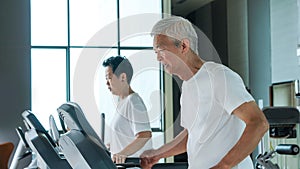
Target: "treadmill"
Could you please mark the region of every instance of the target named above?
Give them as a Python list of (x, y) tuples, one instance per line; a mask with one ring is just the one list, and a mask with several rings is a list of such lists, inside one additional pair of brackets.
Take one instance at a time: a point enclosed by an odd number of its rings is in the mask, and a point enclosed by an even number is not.
[[(139, 158), (128, 158), (125, 163), (121, 164), (114, 164), (110, 157), (110, 153), (107, 149), (103, 142), (90, 125), (85, 116), (82, 110), (78, 104), (73, 102), (68, 102), (63, 104), (57, 109), (60, 119), (64, 122), (68, 129), (68, 131), (60, 136), (59, 140), (59, 144), (65, 157), (70, 164), (74, 169), (107, 169), (136, 168), (140, 168)], [(180, 162), (178, 163), (160, 163), (156, 164), (151, 168), (156, 169), (166, 169), (170, 168), (175, 169), (187, 169), (188, 165), (186, 162)]]
[(67, 160), (74, 169), (94, 169), (98, 168), (105, 169), (117, 169), (116, 165), (111, 161), (110, 154), (106, 147), (102, 141), (90, 125), (84, 115), (79, 105), (73, 102), (67, 102), (59, 107), (57, 110), (60, 118), (64, 122), (68, 129), (68, 131), (60, 136), (59, 140), (59, 144), (64, 155)]
[(26, 141), (31, 150), (32, 151), (36, 154), (37, 158), (37, 167), (41, 169), (72, 169), (71, 165), (68, 162), (60, 152), (59, 149), (58, 145), (56, 144), (48, 133), (44, 128), (36, 117), (31, 111), (27, 110), (22, 113), (22, 116), (26, 125), (28, 130), (24, 133)]

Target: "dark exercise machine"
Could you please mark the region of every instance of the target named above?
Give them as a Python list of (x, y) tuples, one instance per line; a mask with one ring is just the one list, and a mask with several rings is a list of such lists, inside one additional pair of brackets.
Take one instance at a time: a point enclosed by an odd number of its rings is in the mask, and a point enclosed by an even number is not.
[[(296, 125), (300, 123), (299, 110), (293, 107), (268, 107), (263, 109), (263, 111), (265, 115), (268, 120), (270, 126), (269, 131), (269, 138), (282, 139), (297, 138), (296, 129)], [(295, 155), (299, 154), (299, 146), (296, 144), (280, 144), (275, 147), (275, 150), (271, 150), (271, 151), (260, 154), (256, 157), (256, 166), (255, 164), (256, 169), (280, 169), (279, 165), (275, 163), (275, 165), (271, 160), (277, 155), (275, 154), (284, 155)]]
[[(104, 144), (102, 139), (95, 132), (88, 122), (82, 110), (79, 105), (73, 102), (68, 102), (61, 105), (57, 110), (59, 116), (61, 120), (63, 131), (58, 131), (53, 117), (49, 117), (50, 130), (46, 131), (35, 115), (29, 110), (23, 111), (22, 116), (27, 130), (23, 131), (21, 128), (17, 128), (16, 130), (20, 138), (20, 142), (18, 146), (19, 147), (14, 156), (10, 169), (14, 169), (18, 168), (18, 162), (25, 157), (30, 155), (32, 156), (32, 160), (29, 166), (25, 167), (25, 169), (100, 169), (123, 169), (135, 167), (140, 168), (140, 158), (128, 158), (124, 164), (116, 164), (112, 162), (109, 152)], [(156, 169), (165, 169), (169, 168), (176, 169), (185, 169), (188, 167), (187, 163), (158, 163), (151, 168)]]
[[(78, 168), (91, 169), (95, 168), (107, 169), (122, 168), (140, 167), (139, 160), (138, 158), (128, 158), (124, 164), (114, 164), (110, 157), (110, 152), (106, 148), (103, 142), (96, 133), (90, 125), (85, 117), (83, 112), (79, 105), (73, 102), (67, 102), (59, 107), (57, 110), (59, 114), (59, 116), (66, 125), (69, 130), (64, 134), (60, 135), (59, 144), (63, 153), (70, 164), (74, 168)], [(188, 167), (187, 163), (164, 163), (160, 164), (153, 165), (153, 169), (165, 169), (169, 168), (176, 169), (185, 169)]]

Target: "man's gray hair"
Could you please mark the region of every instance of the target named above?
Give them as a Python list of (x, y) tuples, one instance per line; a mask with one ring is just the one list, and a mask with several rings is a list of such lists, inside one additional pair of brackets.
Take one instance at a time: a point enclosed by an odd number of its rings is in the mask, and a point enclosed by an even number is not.
[(178, 16), (172, 16), (163, 19), (157, 22), (153, 27), (151, 32), (151, 36), (154, 36), (160, 34), (165, 35), (169, 37), (174, 38), (180, 41), (183, 39), (188, 39), (190, 42), (190, 47), (193, 52), (198, 55), (198, 39), (197, 34), (194, 28), (190, 22), (186, 19)]

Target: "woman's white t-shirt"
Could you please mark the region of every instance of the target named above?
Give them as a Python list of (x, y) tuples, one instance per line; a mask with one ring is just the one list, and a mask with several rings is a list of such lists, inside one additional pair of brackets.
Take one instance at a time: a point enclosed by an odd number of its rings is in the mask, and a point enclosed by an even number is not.
[[(237, 107), (246, 102), (253, 101), (253, 97), (248, 93), (242, 80), (239, 75), (223, 65), (211, 62), (205, 62), (201, 68), (191, 79), (183, 82), (181, 100), (181, 125), (188, 130), (187, 154), (188, 154), (189, 169), (207, 169), (212, 167), (218, 163), (238, 141), (244, 131), (245, 123), (231, 113), (237, 108)], [(238, 169), (252, 169), (253, 167), (250, 157), (248, 157), (234, 168)]]
[[(151, 131), (147, 110), (142, 99), (137, 93), (134, 93), (119, 101), (116, 112), (112, 120), (111, 126), (110, 150), (113, 155), (121, 151), (135, 139), (137, 133), (144, 131)], [(153, 141), (149, 140), (142, 149), (138, 150), (137, 152), (129, 157), (139, 157), (142, 152), (149, 149), (152, 149), (152, 142)]]

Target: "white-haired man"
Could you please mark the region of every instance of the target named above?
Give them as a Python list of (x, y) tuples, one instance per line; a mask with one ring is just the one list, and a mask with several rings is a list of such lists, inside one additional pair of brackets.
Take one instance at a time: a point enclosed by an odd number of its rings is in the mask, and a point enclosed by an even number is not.
[(151, 168), (159, 159), (187, 152), (189, 169), (227, 169), (231, 168), (238, 169), (253, 169), (253, 164), (249, 156), (256, 147), (264, 134), (268, 129), (268, 123), (264, 115), (255, 102), (252, 96), (248, 93), (242, 80), (238, 74), (234, 72), (224, 65), (208, 61), (207, 62), (200, 58), (197, 48), (198, 44), (198, 40), (197, 35), (191, 23), (182, 17), (173, 16), (168, 18), (163, 19), (156, 23), (152, 30), (152, 36), (154, 36), (153, 48), (157, 56), (157, 60), (163, 65), (165, 70), (169, 73), (177, 76), (184, 81), (182, 85), (181, 106), (181, 124), (185, 129), (170, 142), (155, 150), (147, 150), (141, 156), (141, 166), (144, 168)]

